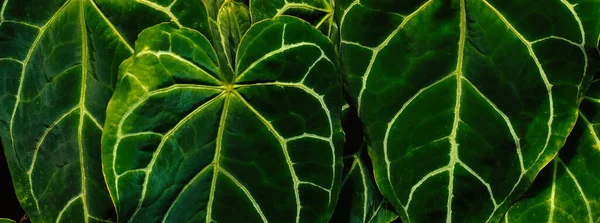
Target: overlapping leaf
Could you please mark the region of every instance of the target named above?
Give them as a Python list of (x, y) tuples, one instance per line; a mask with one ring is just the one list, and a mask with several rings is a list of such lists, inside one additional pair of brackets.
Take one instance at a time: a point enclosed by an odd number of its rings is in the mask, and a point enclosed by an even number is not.
[(265, 19), (281, 15), (289, 15), (296, 16), (305, 20), (312, 24), (320, 30), (326, 35), (334, 40), (337, 40), (337, 25), (334, 19), (334, 0), (250, 0), (250, 6), (252, 14), (252, 20), (255, 22)]
[(19, 0), (0, 0), (0, 124), (1, 135), (17, 194), (23, 207), (34, 222), (107, 222), (112, 220), (114, 209), (102, 177), (100, 159), (100, 141), (106, 106), (114, 88), (119, 64), (133, 53), (131, 45), (141, 30), (151, 25), (170, 20), (180, 25), (185, 25), (201, 30), (208, 30), (199, 21), (206, 20), (206, 15), (195, 9), (203, 9), (202, 2), (186, 0), (174, 1), (167, 6), (144, 0), (129, 1), (107, 0), (58, 0), (54, 1), (38, 0), (23, 1)]
[(244, 36), (236, 52), (234, 76), (230, 79), (222, 73), (227, 64), (223, 64), (207, 38), (193, 30), (185, 28), (177, 29), (165, 24), (150, 28), (143, 32), (136, 43), (136, 54), (121, 65), (121, 79), (108, 107), (108, 114), (103, 137), (103, 165), (109, 189), (115, 201), (121, 221), (149, 222), (327, 222), (336, 203), (341, 175), (341, 146), (343, 137), (339, 120), (342, 102), (340, 80), (332, 44), (309, 24), (295, 18), (286, 16), (254, 24)]
[(208, 0), (204, 0), (207, 7), (209, 18), (209, 23), (212, 33), (212, 42), (221, 64), (227, 64), (219, 69), (221, 69), (220, 75), (225, 79), (230, 80), (233, 78), (235, 66), (235, 56), (238, 45), (245, 32), (247, 31), (251, 24), (250, 12), (246, 4), (236, 1)]
[(553, 222), (585, 222), (594, 223), (600, 221), (600, 131), (599, 127), (600, 91), (600, 82), (597, 78), (592, 84), (579, 110), (579, 118), (574, 129), (570, 134), (565, 145), (551, 163), (542, 170), (529, 190), (521, 200), (512, 206), (505, 216), (503, 222), (530, 222), (534, 221)]
[(406, 222), (494, 222), (500, 220), (509, 205), (524, 192), (540, 169), (550, 162), (561, 147), (575, 122), (579, 96), (589, 77), (590, 61), (586, 52), (596, 44), (589, 41), (597, 39), (597, 33), (586, 33), (584, 28), (596, 12), (588, 11), (592, 2), (577, 4), (566, 1), (509, 1), (503, 0), (403, 1), (347, 0), (337, 2), (341, 40), (340, 52), (342, 69), (348, 84), (347, 88), (365, 126), (377, 183), (385, 197), (390, 200)]
[(361, 125), (355, 112), (346, 105), (342, 109), (342, 124), (346, 138), (346, 143), (344, 147), (344, 168), (342, 182), (342, 186), (337, 207), (330, 222), (369, 223), (388, 223), (398, 219), (398, 215), (390, 204), (383, 197), (375, 184), (375, 181), (372, 175), (372, 168), (370, 160), (367, 153), (367, 147), (363, 140), (363, 135)]
[(580, 117), (575, 128), (569, 137), (565, 146), (554, 160), (540, 172), (531, 188), (520, 201), (513, 205), (502, 222), (587, 222), (592, 223), (597, 222), (600, 217), (600, 194), (598, 188), (600, 188), (599, 174), (598, 170), (600, 161), (600, 155), (596, 123), (588, 120), (580, 112)]

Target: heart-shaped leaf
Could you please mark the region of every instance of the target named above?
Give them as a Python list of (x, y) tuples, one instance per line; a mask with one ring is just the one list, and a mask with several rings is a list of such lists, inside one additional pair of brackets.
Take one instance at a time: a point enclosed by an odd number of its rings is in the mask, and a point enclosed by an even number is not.
[(505, 217), (503, 222), (584, 222), (594, 223), (600, 221), (600, 169), (600, 130), (599, 126), (600, 116), (600, 82), (596, 80), (592, 84), (586, 98), (581, 104), (579, 112), (579, 118), (575, 127), (569, 136), (565, 145), (560, 151), (558, 156), (547, 166), (542, 170), (529, 190), (521, 200), (513, 205)]
[(254, 24), (244, 36), (237, 50), (234, 78), (230, 80), (220, 74), (226, 64), (221, 64), (208, 39), (198, 32), (185, 28), (177, 29), (165, 24), (149, 28), (142, 33), (136, 43), (136, 54), (121, 65), (120, 81), (108, 107), (108, 114), (103, 137), (103, 166), (108, 185), (116, 204), (119, 217), (122, 221), (149, 222), (327, 222), (336, 203), (342, 169), (341, 148), (343, 141), (340, 119), (342, 96), (335, 55), (331, 42), (309, 24), (295, 18), (286, 16)]

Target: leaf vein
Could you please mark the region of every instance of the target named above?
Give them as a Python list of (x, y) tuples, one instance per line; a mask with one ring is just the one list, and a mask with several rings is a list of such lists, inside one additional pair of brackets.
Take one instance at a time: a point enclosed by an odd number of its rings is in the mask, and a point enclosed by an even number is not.
[(359, 115), (361, 113), (362, 97), (363, 94), (366, 89), (366, 84), (371, 72), (372, 68), (377, 57), (380, 51), (388, 45), (391, 40), (398, 32), (404, 28), (404, 27), (410, 20), (421, 12), (434, 2), (433, 0), (429, 0), (422, 4), (419, 8), (409, 15), (405, 17), (399, 26), (390, 34), (388, 36), (382, 43), (373, 50), (373, 53), (366, 71), (362, 79), (362, 85), (358, 96), (357, 103), (358, 101), (357, 107)]
[(213, 167), (213, 164), (209, 164), (200, 171), (191, 179), (186, 183), (177, 196), (173, 201), (167, 210), (162, 220), (163, 223), (165, 223), (169, 216), (176, 203), (181, 197), (183, 194), (193, 182), (194, 182), (207, 171), (212, 167)]
[(83, 194), (79, 194), (68, 201), (58, 214), (57, 218), (55, 222), (57, 223), (60, 222), (61, 219), (64, 213), (70, 205), (71, 207), (72, 203), (74, 203), (77, 199), (82, 198)]
[(218, 172), (220, 171), (219, 166), (221, 152), (223, 139), (223, 132), (225, 131), (225, 127), (226, 119), (231, 99), (231, 93), (226, 93), (225, 100), (223, 108), (219, 122), (219, 126), (218, 129), (215, 150), (215, 155), (213, 163), (214, 164), (213, 177), (209, 194), (209, 198), (207, 206), (206, 222), (211, 222), (212, 214), (212, 207), (214, 200), (214, 194), (216, 190), (216, 184)]
[(251, 105), (237, 92), (233, 91), (234, 95), (253, 113), (254, 113), (259, 120), (263, 123), (276, 138), (279, 142), (291, 175), (292, 176), (294, 195), (295, 193), (296, 209), (296, 223), (299, 223), (300, 221), (301, 202), (299, 192), (299, 188), (298, 188), (300, 180), (299, 180), (294, 168), (293, 165), (294, 164), (288, 152), (287, 144), (284, 139), (275, 129), (268, 120), (267, 120)]
[(142, 195), (139, 201), (138, 200), (138, 205), (134, 211), (131, 218), (132, 220), (136, 216), (141, 207), (146, 195), (149, 181), (149, 177), (152, 172), (155, 163), (164, 145), (168, 139), (188, 121), (198, 113), (213, 103), (224, 94), (222, 92), (220, 95), (215, 97), (207, 102), (203, 104), (186, 116), (180, 121), (170, 130), (165, 134), (153, 156), (150, 162), (146, 168), (146, 174), (143, 185), (142, 190)]
[[(64, 10), (71, 2), (71, 0), (69, 0), (59, 8), (59, 10), (54, 14), (52, 16), (40, 29), (38, 34), (34, 40), (22, 64), (23, 69), (22, 70), (19, 79), (19, 84), (17, 92), (16, 99), (14, 103), (14, 106), (9, 123), (9, 132), (12, 149), (18, 163), (22, 166), (17, 154), (16, 149), (15, 141), (13, 133), (14, 120), (19, 106), (23, 89), (23, 85), (25, 78), (27, 65), (29, 64), (30, 60), (35, 49), (38, 45), (48, 26), (52, 24), (55, 20)], [(6, 3), (9, 1), (7, 0), (4, 2)]]
[(124, 38), (118, 31), (114, 25), (112, 23), (104, 14), (93, 0), (89, 0), (94, 9), (96, 10), (102, 19), (109, 27), (115, 34), (117, 37), (130, 52), (131, 53), (133, 54), (134, 53), (134, 49), (132, 47)]
[(567, 165), (557, 156), (556, 158), (559, 164), (560, 163), (561, 164), (575, 184), (578, 190), (578, 191), (581, 195), (584, 202), (586, 206), (588, 217), (590, 223), (593, 223), (593, 215), (591, 205), (584, 192), (584, 191), (575, 175), (571, 172)]

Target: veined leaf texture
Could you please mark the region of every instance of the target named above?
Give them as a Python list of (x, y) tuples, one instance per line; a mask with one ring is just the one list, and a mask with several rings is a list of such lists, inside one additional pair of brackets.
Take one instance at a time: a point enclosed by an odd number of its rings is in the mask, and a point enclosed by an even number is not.
[(325, 222), (330, 218), (336, 204), (342, 169), (341, 153), (343, 138), (340, 122), (342, 99), (341, 84), (332, 44), (327, 38), (309, 24), (297, 18), (284, 16), (254, 24), (246, 33), (238, 46), (233, 77), (223, 70), (227, 64), (222, 62), (206, 37), (194, 30), (186, 28), (175, 28), (166, 24), (153, 27), (143, 32), (136, 43), (136, 54), (121, 65), (120, 81), (107, 110), (108, 115), (103, 140), (103, 163), (108, 185), (115, 201), (120, 219), (136, 222)]
[(598, 222), (600, 218), (597, 165), (598, 139), (597, 129), (598, 81), (591, 78), (600, 72), (600, 4), (599, 0), (257, 0), (0, 0), (0, 135), (19, 201), (33, 222), (395, 222)]
[(338, 33), (337, 26), (334, 15), (335, 9), (335, 0), (250, 0), (252, 16), (253, 21), (259, 21), (263, 19), (276, 17), (282, 15), (290, 15), (299, 17), (309, 22), (323, 33), (336, 42)]
[(597, 222), (600, 218), (600, 183), (600, 174), (597, 170), (600, 163), (600, 144), (598, 124), (598, 111), (600, 92), (600, 86), (597, 78), (592, 83), (579, 109), (579, 116), (576, 126), (569, 136), (565, 145), (551, 163), (540, 172), (532, 186), (521, 200), (512, 206), (502, 222), (527, 222), (536, 221), (559, 222)]
[[(114, 221), (114, 209), (103, 179), (100, 159), (101, 149), (100, 145), (106, 107), (115, 87), (119, 63), (133, 54), (133, 43), (143, 29), (161, 22), (171, 21), (200, 30), (208, 30), (205, 23), (198, 23), (204, 15), (200, 11), (193, 12), (189, 9), (203, 9), (202, 2), (179, 0), (166, 7), (147, 0), (128, 1), (108, 0), (72, 0), (30, 1), (2, 0), (0, 14), (0, 98), (0, 130), (17, 195), (21, 203), (33, 222), (103, 222)], [(142, 15), (132, 19), (131, 15)]]
[(342, 185), (337, 206), (330, 222), (370, 223), (387, 223), (399, 221), (399, 217), (391, 205), (381, 194), (377, 188), (372, 172), (372, 165), (368, 156), (366, 144), (363, 139), (363, 132), (360, 121), (355, 111), (347, 104), (342, 107), (342, 124), (346, 137), (346, 143), (344, 147), (344, 168), (342, 180)]
[(522, 195), (538, 173), (558, 152), (575, 123), (579, 98), (596, 68), (591, 66), (590, 50), (596, 47), (598, 36), (597, 14), (587, 11), (598, 7), (594, 1), (499, 1), (493, 0), (405, 1), (347, 0), (336, 1), (341, 43), (340, 48), (341, 63), (351, 101), (357, 106), (359, 116), (365, 127), (378, 186), (406, 222), (498, 222), (512, 203)]

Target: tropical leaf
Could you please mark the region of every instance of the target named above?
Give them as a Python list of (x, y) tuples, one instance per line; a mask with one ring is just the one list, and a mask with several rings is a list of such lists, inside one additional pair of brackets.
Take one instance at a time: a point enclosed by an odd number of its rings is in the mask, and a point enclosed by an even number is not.
[(600, 79), (596, 79), (592, 84), (588, 93), (579, 110), (579, 118), (574, 129), (569, 136), (565, 145), (551, 163), (542, 170), (529, 190), (521, 200), (512, 206), (504, 218), (504, 222), (530, 222), (534, 221), (555, 222), (585, 222), (594, 223), (600, 221), (600, 171), (600, 124)]
[(250, 26), (251, 22), (250, 13), (248, 8), (245, 4), (235, 1), (205, 0), (210, 17), (209, 19), (212, 32), (212, 39), (214, 47), (219, 59), (219, 64), (227, 64), (227, 66), (220, 67), (221, 71), (220, 74), (224, 79), (231, 80), (234, 75), (236, 50), (243, 36)]
[(334, 0), (250, 0), (250, 9), (252, 13), (252, 20), (256, 22), (264, 19), (271, 18), (281, 15), (289, 15), (301, 18), (307, 21), (320, 30), (326, 35), (331, 38), (337, 36), (337, 25), (334, 19)]
[(586, 52), (596, 45), (589, 40), (597, 38), (597, 32), (586, 32), (584, 28), (597, 12), (589, 11), (585, 8), (599, 3), (574, 4), (565, 0), (549, 1), (513, 1), (501, 0), (405, 1), (348, 0), (337, 2), (341, 41), (340, 52), (342, 68), (347, 84), (347, 89), (365, 127), (376, 181), (383, 194), (394, 206), (404, 222), (498, 222), (510, 204), (526, 191), (536, 175), (558, 152), (576, 121), (578, 99), (589, 79), (592, 65)]
[(206, 15), (191, 9), (203, 9), (202, 3), (194, 0), (181, 0), (166, 6), (144, 0), (131, 1), (109, 0), (32, 0), (28, 1), (6, 0), (0, 2), (0, 121), (0, 130), (17, 195), (23, 207), (34, 222), (108, 222), (114, 220), (114, 208), (103, 180), (101, 169), (101, 137), (106, 107), (114, 89), (119, 64), (133, 53), (131, 45), (141, 30), (157, 23), (168, 21), (206, 31)]
[(342, 124), (346, 138), (346, 142), (344, 148), (344, 167), (341, 190), (338, 203), (330, 222), (370, 223), (388, 223), (398, 219), (398, 215), (390, 204), (383, 197), (380, 193), (375, 183), (375, 180), (372, 175), (372, 166), (367, 153), (367, 147), (363, 140), (363, 135), (361, 125), (355, 112), (347, 104), (343, 106), (342, 115)]
[(0, 223), (16, 223), (14, 220), (5, 218), (0, 218)]
[(342, 171), (341, 147), (343, 139), (340, 121), (342, 94), (333, 48), (328, 39), (308, 24), (294, 17), (279, 17), (254, 24), (246, 33), (238, 47), (233, 80), (227, 79), (221, 74), (223, 66), (208, 39), (196, 31), (185, 28), (177, 29), (165, 24), (149, 28), (142, 33), (136, 43), (136, 54), (121, 65), (120, 81), (108, 107), (108, 114), (103, 137), (103, 166), (110, 192), (115, 201), (120, 221), (138, 222), (327, 222), (337, 201)]

